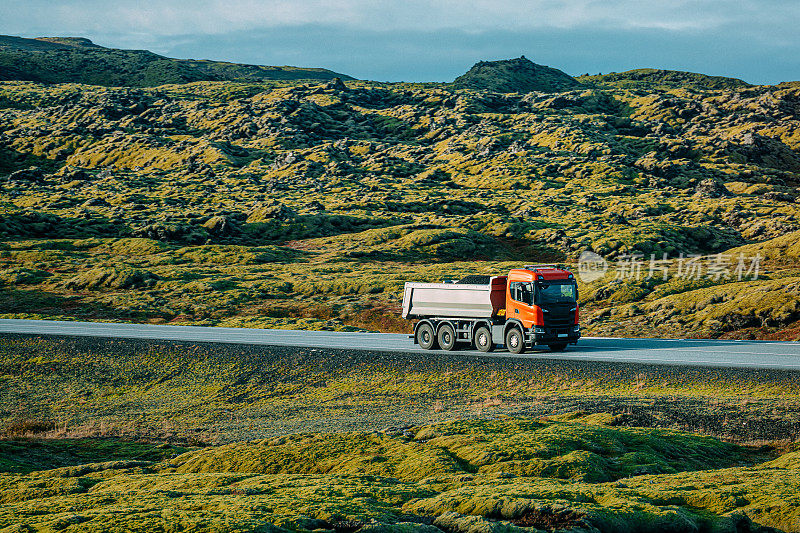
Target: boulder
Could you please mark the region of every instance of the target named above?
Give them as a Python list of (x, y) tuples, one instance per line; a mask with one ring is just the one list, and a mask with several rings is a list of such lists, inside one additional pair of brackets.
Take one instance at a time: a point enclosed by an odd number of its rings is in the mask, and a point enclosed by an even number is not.
[(146, 270), (126, 268), (122, 269), (110, 268), (97, 268), (80, 273), (65, 282), (66, 288), (74, 290), (95, 290), (103, 288), (118, 289), (127, 289), (151, 287), (155, 285), (159, 278), (158, 276)]
[(221, 236), (225, 235), (229, 235), (235, 232), (237, 229), (234, 222), (227, 216), (218, 215), (210, 218), (202, 226), (205, 228), (213, 235)]
[(38, 167), (29, 167), (29, 168), (13, 172), (7, 176), (6, 181), (11, 182), (32, 182), (37, 183), (43, 181), (44, 177), (43, 171)]
[(83, 203), (82, 206), (87, 207), (108, 207), (112, 204), (101, 198), (90, 198)]
[(338, 91), (347, 91), (348, 89), (344, 82), (339, 77), (335, 77), (325, 85), (326, 89)]
[(296, 212), (290, 208), (276, 201), (270, 203), (257, 206), (248, 213), (247, 223), (257, 223), (275, 220), (282, 221), (290, 220), (296, 216)]
[(728, 197), (732, 195), (725, 186), (720, 182), (713, 178), (707, 178), (699, 181), (695, 189), (695, 196), (707, 198), (713, 198)]

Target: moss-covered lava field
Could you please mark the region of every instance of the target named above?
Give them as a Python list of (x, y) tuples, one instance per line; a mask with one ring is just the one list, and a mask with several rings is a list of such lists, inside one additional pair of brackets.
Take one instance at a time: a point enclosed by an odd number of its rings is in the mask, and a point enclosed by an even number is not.
[[(330, 330), (409, 331), (399, 314), (402, 283), (500, 273), (531, 262), (556, 262), (576, 269), (581, 252), (594, 252), (609, 260), (609, 270), (594, 281), (579, 279), (584, 335), (800, 340), (800, 85), (753, 86), (741, 80), (651, 69), (575, 78), (524, 59), (479, 63), (453, 83), (383, 83), (337, 78), (332, 71), (169, 60), (155, 54), (101, 49), (82, 39), (33, 41), (29, 52), (5, 38), (0, 60), (27, 67), (17, 78), (0, 82), (0, 318), (39, 318)], [(527, 357), (494, 358), (7, 335), (0, 338), (0, 531), (239, 531), (345, 533), (719, 532), (800, 531), (800, 373), (594, 363)], [(86, 58), (97, 58), (98, 73), (79, 67)]]
[[(800, 335), (797, 186), (800, 182), (800, 90), (795, 83), (755, 87), (739, 80), (656, 70), (577, 78), (522, 59), (479, 64), (453, 84), (392, 84), (350, 80), (203, 81), (138, 88), (4, 81), (0, 91), (0, 315), (219, 325), (400, 331), (409, 326), (398, 318), (399, 290), (404, 280), (505, 272), (510, 266), (543, 261), (573, 265), (582, 251), (594, 251), (610, 260), (639, 253), (643, 260), (669, 258), (675, 273), (680, 256), (703, 255), (704, 266), (691, 279), (615, 278), (615, 271), (581, 290), (586, 330), (590, 334), (794, 339)], [(743, 252), (751, 262), (756, 252), (769, 254), (756, 280), (730, 275)], [(706, 262), (723, 263), (715, 272)]]
[(572, 362), (527, 357), (490, 359), (439, 354), (413, 354), (6, 335), (0, 339), (0, 471), (0, 527), (15, 531), (256, 531), (411, 531), (418, 532), (540, 531), (797, 531), (800, 477), (796, 446), (800, 425), (800, 373)]

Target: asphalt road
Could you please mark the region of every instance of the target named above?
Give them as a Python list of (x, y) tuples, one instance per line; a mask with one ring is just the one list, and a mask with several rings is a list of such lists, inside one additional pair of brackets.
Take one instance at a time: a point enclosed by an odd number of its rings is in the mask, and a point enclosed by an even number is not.
[[(0, 319), (0, 333), (80, 336), (242, 344), (400, 352), (427, 352), (414, 345), (408, 335), (396, 334), (281, 330), (85, 322)], [(800, 342), (640, 339), (584, 337), (575, 345), (570, 345), (565, 352), (553, 353), (546, 349), (529, 352), (523, 355), (514, 355), (500, 349), (486, 355), (476, 351), (454, 351), (449, 353), (476, 355), (491, 357), (532, 357), (549, 359), (701, 366), (800, 370)]]

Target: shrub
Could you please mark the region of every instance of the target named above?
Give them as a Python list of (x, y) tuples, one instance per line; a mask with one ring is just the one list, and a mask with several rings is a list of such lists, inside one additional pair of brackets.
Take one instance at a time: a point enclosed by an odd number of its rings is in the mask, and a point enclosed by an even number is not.
[(127, 289), (151, 287), (155, 285), (159, 277), (147, 270), (127, 268), (122, 269), (110, 268), (97, 268), (81, 273), (65, 282), (65, 287), (74, 290), (94, 290), (103, 288), (120, 289)]

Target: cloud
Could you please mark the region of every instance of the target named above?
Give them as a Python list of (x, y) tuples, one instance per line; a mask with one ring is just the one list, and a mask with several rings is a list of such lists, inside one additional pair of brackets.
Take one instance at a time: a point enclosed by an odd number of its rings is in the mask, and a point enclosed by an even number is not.
[(143, 32), (153, 35), (168, 36), (192, 33), (216, 34), (308, 24), (330, 25), (377, 31), (400, 30), (428, 31), (438, 29), (489, 30), (496, 29), (521, 30), (525, 29), (590, 27), (597, 28), (647, 28), (672, 30), (707, 29), (738, 22), (747, 23), (769, 20), (779, 24), (800, 14), (797, 0), (552, 0), (248, 0), (162, 0), (158, 1), (120, 0), (5, 0), (4, 16), (0, 22), (0, 29), (27, 33), (58, 30), (69, 32)]

